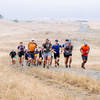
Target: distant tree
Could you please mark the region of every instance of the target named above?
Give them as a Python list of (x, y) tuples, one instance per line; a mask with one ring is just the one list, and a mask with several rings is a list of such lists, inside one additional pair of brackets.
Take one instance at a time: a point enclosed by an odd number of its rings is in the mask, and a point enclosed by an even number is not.
[(12, 20), (17, 23), (20, 22), (16, 19)]
[(0, 13), (0, 19), (3, 19), (4, 18)]

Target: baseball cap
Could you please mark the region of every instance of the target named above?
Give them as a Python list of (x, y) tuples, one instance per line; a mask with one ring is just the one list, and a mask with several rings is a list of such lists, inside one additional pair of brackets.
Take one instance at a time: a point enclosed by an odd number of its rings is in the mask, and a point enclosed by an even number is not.
[(58, 42), (58, 40), (55, 40), (55, 42)]
[(65, 41), (69, 41), (67, 38)]
[(35, 39), (34, 38), (30, 39), (34, 41)]
[(84, 45), (87, 45), (89, 43), (85, 42), (84, 41)]

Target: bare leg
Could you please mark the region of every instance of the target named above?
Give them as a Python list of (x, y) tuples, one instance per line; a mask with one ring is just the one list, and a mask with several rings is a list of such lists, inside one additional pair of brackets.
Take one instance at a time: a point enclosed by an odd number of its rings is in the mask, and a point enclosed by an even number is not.
[(35, 56), (33, 61), (34, 63), (35, 66), (37, 62), (37, 56)]
[(55, 67), (59, 66), (59, 58), (56, 58), (55, 61)]
[(31, 63), (31, 58), (28, 58), (27, 63), (29, 67)]
[(57, 64), (59, 67), (59, 58), (57, 58)]
[(87, 61), (88, 60), (83, 60), (81, 67), (84, 69), (85, 69), (85, 65)]
[(69, 58), (65, 57), (65, 65), (67, 69), (68, 67), (68, 59)]
[(12, 64), (16, 64), (16, 62), (14, 58), (12, 58)]
[(55, 59), (55, 67), (57, 67), (56, 63), (57, 65), (57, 59)]
[(44, 66), (44, 69), (47, 62), (47, 58), (44, 58), (43, 68)]
[(72, 60), (72, 56), (70, 56), (69, 59), (69, 69), (71, 66)]
[(53, 58), (51, 57), (50, 65), (52, 65), (52, 62)]
[(22, 58), (20, 56), (19, 61), (19, 63), (22, 64)]
[(48, 69), (50, 64), (51, 66), (51, 56), (48, 56), (48, 60), (47, 58), (48, 61), (47, 63)]
[(39, 56), (37, 56), (37, 67), (39, 64)]
[(42, 63), (42, 58), (39, 58), (39, 65), (43, 64)]
[(32, 57), (31, 60), (31, 65), (33, 65), (34, 61)]

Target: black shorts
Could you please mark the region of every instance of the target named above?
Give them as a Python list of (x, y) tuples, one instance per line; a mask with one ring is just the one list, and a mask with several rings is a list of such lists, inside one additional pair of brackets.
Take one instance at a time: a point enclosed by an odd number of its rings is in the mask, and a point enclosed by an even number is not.
[(39, 58), (42, 58), (42, 56), (43, 55), (39, 54)]
[(34, 52), (31, 52), (29, 53), (31, 58), (34, 59), (34, 54), (35, 56)]
[(15, 56), (11, 56), (11, 59), (15, 58)]
[(18, 51), (18, 55), (21, 59), (22, 55), (23, 57), (25, 53), (24, 51), (20, 51), (19, 53)]
[(67, 56), (64, 52), (64, 57), (67, 58), (68, 58), (73, 55), (71, 54), (67, 54)]
[(61, 57), (60, 56), (60, 54), (58, 53), (54, 53), (54, 59)]
[(82, 56), (82, 60), (85, 61), (89, 60), (88, 59), (88, 56)]
[(25, 60), (28, 60), (28, 58), (25, 54)]

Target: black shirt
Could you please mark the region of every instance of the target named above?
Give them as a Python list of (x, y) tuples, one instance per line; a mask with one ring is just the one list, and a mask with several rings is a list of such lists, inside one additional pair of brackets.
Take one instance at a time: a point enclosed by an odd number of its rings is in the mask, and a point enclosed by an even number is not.
[(12, 58), (16, 56), (16, 52), (15, 51), (11, 51), (10, 54), (10, 55)]
[(44, 49), (47, 49), (45, 50), (43, 51), (47, 53), (50, 52), (52, 45), (51, 43), (47, 43), (43, 44)]
[[(68, 54), (72, 54), (72, 52), (73, 46), (71, 44), (70, 46), (66, 46), (64, 49), (64, 53)], [(67, 51), (69, 52), (66, 52)]]

